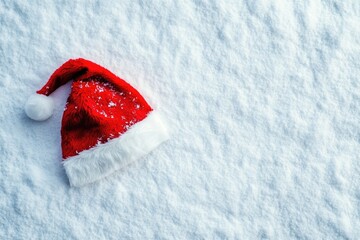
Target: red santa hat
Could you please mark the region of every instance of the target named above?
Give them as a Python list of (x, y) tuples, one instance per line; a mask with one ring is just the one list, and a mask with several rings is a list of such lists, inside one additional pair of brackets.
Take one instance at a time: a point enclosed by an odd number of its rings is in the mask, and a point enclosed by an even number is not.
[(126, 82), (106, 69), (90, 61), (83, 59), (75, 59), (66, 62), (52, 74), (48, 81), (37, 93), (30, 97), (25, 106), (25, 112), (31, 119), (39, 121), (45, 120), (52, 115), (54, 107), (52, 100), (49, 95), (62, 85), (73, 79), (71, 91), (66, 104), (62, 119), (61, 140), (63, 164), (71, 186), (79, 186), (96, 181), (109, 175), (150, 152), (168, 138), (167, 130), (159, 113), (153, 110), (140, 93)]

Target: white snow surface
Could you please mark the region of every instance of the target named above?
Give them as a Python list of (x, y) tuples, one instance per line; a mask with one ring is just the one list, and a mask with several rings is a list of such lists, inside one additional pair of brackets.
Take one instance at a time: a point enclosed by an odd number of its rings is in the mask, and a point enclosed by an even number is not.
[[(0, 0), (0, 239), (359, 239), (360, 232), (360, 1), (352, 0), (272, 1), (268, 0), (212, 1), (139, 1), (135, 0), (113, 1), (42, 1)], [(55, 102), (55, 115), (43, 122), (35, 122), (25, 115), (24, 106), (29, 96), (42, 87), (54, 70), (70, 58), (87, 58), (107, 68), (137, 88), (152, 105), (168, 117), (172, 138), (141, 160), (97, 183), (81, 188), (71, 188), (61, 162), (60, 135), (61, 116), (70, 88), (69, 83), (51, 95)]]

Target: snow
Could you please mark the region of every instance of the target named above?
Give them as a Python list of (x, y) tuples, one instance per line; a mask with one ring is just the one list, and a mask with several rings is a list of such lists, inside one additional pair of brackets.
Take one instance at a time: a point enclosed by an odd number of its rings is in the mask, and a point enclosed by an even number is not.
[[(0, 219), (0, 239), (245, 239), (357, 239), (360, 233), (360, 4), (358, 0), (298, 1), (196, 1), (14, 1), (0, 2)], [(166, 115), (173, 137), (147, 156), (99, 183), (80, 188), (71, 188), (61, 163), (60, 130), (61, 117), (70, 88), (69, 83), (51, 95), (55, 102), (54, 116), (43, 122), (34, 122), (25, 115), (24, 106), (29, 96), (42, 87), (53, 71), (68, 59), (80, 57), (87, 58), (107, 68), (124, 79), (141, 92), (151, 105)]]

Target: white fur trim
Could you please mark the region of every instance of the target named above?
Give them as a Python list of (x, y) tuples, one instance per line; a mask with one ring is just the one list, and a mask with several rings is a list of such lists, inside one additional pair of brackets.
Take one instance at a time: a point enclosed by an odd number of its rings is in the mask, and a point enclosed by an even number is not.
[(30, 96), (25, 105), (25, 111), (28, 117), (34, 120), (38, 121), (42, 121), (47, 119), (52, 116), (54, 109), (54, 104), (53, 99), (47, 96), (40, 94), (34, 94)]
[(122, 135), (103, 144), (100, 144), (90, 149), (82, 151), (77, 155), (64, 160), (63, 164), (71, 186), (81, 186), (98, 180), (105, 177), (122, 168), (128, 164), (140, 158), (150, 152), (163, 142), (169, 138), (169, 135), (160, 114), (153, 111), (146, 118), (132, 126)]

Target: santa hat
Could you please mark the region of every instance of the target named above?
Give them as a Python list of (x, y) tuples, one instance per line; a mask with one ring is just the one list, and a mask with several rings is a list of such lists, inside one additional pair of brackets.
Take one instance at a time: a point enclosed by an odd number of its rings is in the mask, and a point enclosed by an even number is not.
[(71, 91), (66, 104), (62, 119), (61, 140), (63, 164), (71, 186), (79, 186), (96, 181), (113, 173), (150, 152), (168, 138), (167, 130), (159, 113), (153, 110), (140, 93), (126, 82), (106, 69), (90, 61), (83, 59), (75, 59), (66, 62), (52, 74), (48, 81), (37, 93), (30, 97), (25, 106), (25, 112), (31, 119), (39, 121), (45, 120), (53, 114), (53, 102), (49, 95), (62, 85), (73, 79)]

